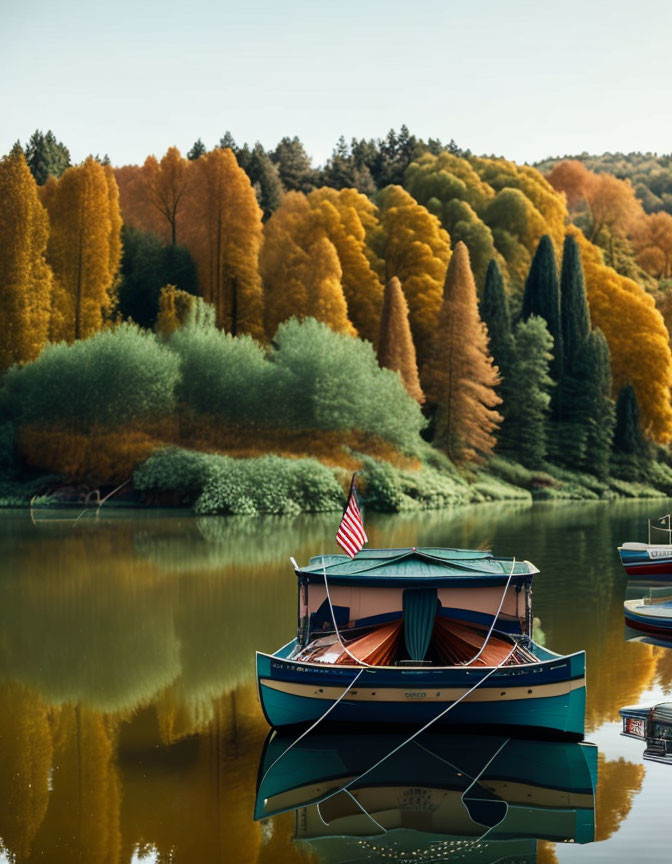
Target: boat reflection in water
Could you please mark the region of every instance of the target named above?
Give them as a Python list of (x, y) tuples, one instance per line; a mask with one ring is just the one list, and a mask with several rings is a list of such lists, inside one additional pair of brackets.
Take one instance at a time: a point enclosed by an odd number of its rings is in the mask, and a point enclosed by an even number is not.
[(636, 641), (663, 647), (672, 647), (672, 584), (662, 585), (653, 583), (630, 580), (627, 585), (624, 603), (624, 611), (626, 628), (625, 637), (627, 641)]
[(261, 820), (290, 810), (296, 811), (295, 840), (309, 843), (324, 861), (347, 862), (375, 860), (489, 862), (500, 861), (535, 862), (538, 841), (590, 843), (595, 839), (594, 797), (597, 775), (597, 748), (592, 744), (428, 732), (394, 750), (406, 740), (403, 734), (312, 734), (292, 745), (293, 737), (272, 732), (265, 743), (260, 762), (254, 819)]
[(627, 737), (635, 738), (646, 742), (646, 748), (642, 757), (646, 760), (672, 764), (672, 702), (653, 705), (639, 706), (625, 706), (619, 710), (622, 720), (622, 734)]

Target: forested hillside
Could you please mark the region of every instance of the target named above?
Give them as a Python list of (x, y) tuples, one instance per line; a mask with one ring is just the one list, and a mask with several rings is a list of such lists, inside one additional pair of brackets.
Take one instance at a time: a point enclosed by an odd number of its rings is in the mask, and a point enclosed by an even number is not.
[(106, 156), (71, 165), (69, 150), (51, 133), (36, 132), (24, 148), (18, 142), (0, 164), (0, 403), (5, 497), (9, 502), (63, 486), (125, 487), (151, 501), (194, 504), (203, 512), (286, 512), (337, 507), (347, 472), (361, 467), (369, 505), (391, 510), (532, 494), (538, 497), (607, 497), (672, 491), (670, 462), (672, 358), (666, 321), (672, 312), (666, 285), (672, 273), (672, 214), (642, 204), (639, 186), (574, 159), (535, 168), (416, 138), (404, 127), (380, 140), (340, 140), (324, 167), (314, 167), (299, 138), (283, 138), (275, 148), (238, 146), (228, 131), (212, 150), (198, 140), (184, 157), (175, 146), (139, 165), (113, 166)]

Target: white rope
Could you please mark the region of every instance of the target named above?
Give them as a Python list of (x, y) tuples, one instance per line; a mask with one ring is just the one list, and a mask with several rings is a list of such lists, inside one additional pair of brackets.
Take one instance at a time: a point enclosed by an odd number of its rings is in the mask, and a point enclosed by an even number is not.
[(473, 658), (463, 665), (469, 666), (479, 658), (486, 646), (492, 634), (495, 625), (501, 612), (506, 595), (515, 569), (516, 559), (514, 555), (512, 562), (512, 566), (500, 602), (497, 612), (493, 619), (489, 630), (485, 640), (479, 651), (477, 653)]
[(351, 780), (339, 789), (323, 798), (320, 804), (342, 791), (346, 790), (364, 777), (405, 746), (416, 738), (444, 716), (480, 686), (492, 675), (501, 668), (504, 664), (511, 656), (516, 648), (515, 643), (509, 652), (502, 660), (499, 664), (491, 669), (474, 685), (425, 724), (362, 773)]
[(332, 621), (337, 639), (346, 654), (358, 663), (365, 667), (374, 668), (375, 664), (370, 664), (352, 654), (344, 643), (339, 632), (331, 599), (327, 579), (326, 568), (323, 555), (323, 575), (326, 593), (327, 598), (331, 615)]

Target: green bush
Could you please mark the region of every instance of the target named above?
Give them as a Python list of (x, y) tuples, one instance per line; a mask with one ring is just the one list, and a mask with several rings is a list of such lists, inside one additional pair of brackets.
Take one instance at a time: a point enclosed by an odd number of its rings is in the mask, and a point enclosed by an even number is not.
[(372, 344), (334, 331), (310, 317), (300, 322), (294, 319), (280, 325), (274, 338), (274, 349), (271, 358), (278, 377), (274, 384), (283, 391), (281, 420), (284, 425), (297, 428), (356, 429), (373, 434), (411, 450), (418, 446), (419, 433), (425, 422), (418, 404), (408, 395), (398, 374), (379, 367)]
[(179, 375), (179, 361), (176, 355), (158, 342), (154, 335), (127, 323), (69, 345), (62, 343), (47, 346), (36, 360), (21, 367), (12, 367), (6, 374), (2, 391), (2, 400), (10, 414), (19, 423), (59, 420), (74, 421), (79, 427), (88, 428), (94, 425), (120, 426), (132, 420), (157, 417), (170, 413), (174, 407), (174, 393)]
[(396, 512), (423, 509), (438, 509), (466, 502), (468, 498), (468, 489), (463, 480), (456, 480), (454, 476), (425, 466), (419, 470), (405, 470), (396, 468), (389, 463), (362, 456), (364, 467), (362, 474), (365, 485), (363, 499), (368, 509), (384, 512)]
[(201, 514), (244, 515), (268, 514), (291, 515), (301, 512), (319, 512), (340, 509), (343, 505), (343, 491), (333, 472), (314, 459), (283, 459), (272, 454), (256, 459), (234, 459), (223, 455), (199, 453), (177, 448), (166, 448), (156, 452), (134, 473), (134, 487), (142, 492), (157, 491), (177, 491), (183, 503), (193, 503), (195, 511)]

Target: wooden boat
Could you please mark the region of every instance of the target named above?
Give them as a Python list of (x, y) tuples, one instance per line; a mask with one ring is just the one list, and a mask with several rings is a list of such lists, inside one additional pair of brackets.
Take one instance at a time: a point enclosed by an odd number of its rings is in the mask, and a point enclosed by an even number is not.
[(666, 638), (672, 638), (672, 598), (662, 599), (646, 598), (634, 599), (624, 601), (625, 622), (628, 627), (655, 637)]
[[(672, 534), (671, 517), (669, 515), (653, 522), (649, 519), (648, 526), (648, 542), (627, 542), (618, 547), (619, 556), (629, 578), (665, 581), (672, 581)], [(660, 537), (661, 542), (651, 542), (656, 536)]]
[(672, 703), (660, 703), (652, 706), (628, 706), (621, 708), (619, 712), (621, 716), (623, 725), (621, 734), (647, 742), (643, 758), (647, 760), (668, 763), (672, 763)]
[(292, 745), (293, 737), (272, 732), (266, 742), (259, 767), (254, 819), (263, 819), (288, 811), (296, 812), (295, 839), (335, 851), (326, 860), (355, 861), (363, 848), (384, 858), (421, 861), (433, 849), (431, 860), (488, 861), (519, 860), (536, 851), (536, 841), (588, 843), (594, 841), (594, 797), (597, 778), (597, 748), (591, 744), (434, 732), (426, 734), (393, 752), (404, 739), (402, 734), (311, 734)]
[(331, 724), (420, 725), (428, 723), (476, 728), (507, 727), (512, 730), (582, 738), (584, 731), (585, 693), (585, 652), (561, 656), (532, 641), (531, 581), (537, 570), (530, 562), (496, 557), (489, 551), (433, 548), (365, 549), (351, 559), (342, 554), (313, 557), (307, 567), (297, 567), (299, 604), (297, 636), (272, 655), (257, 652), (257, 681), (261, 706), (271, 727), (305, 726), (319, 721)]

